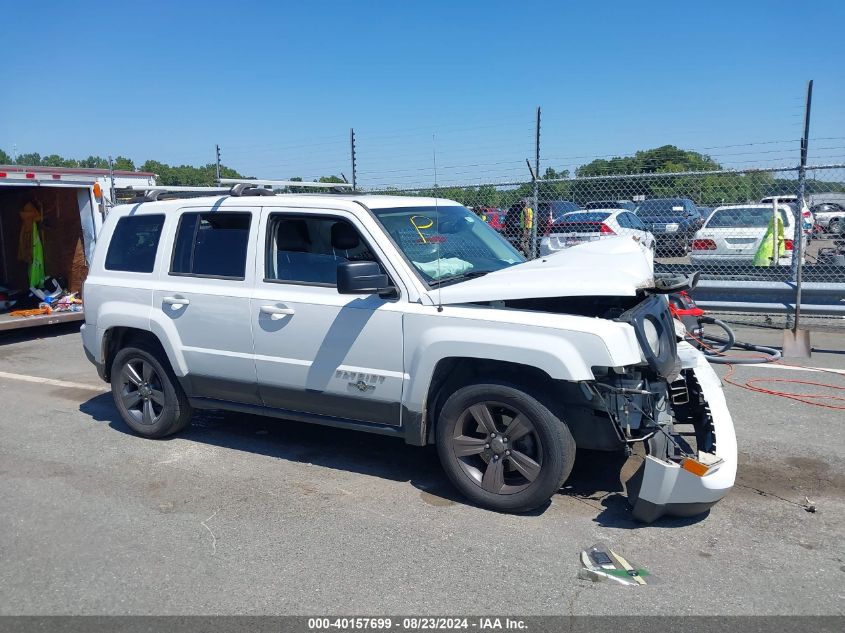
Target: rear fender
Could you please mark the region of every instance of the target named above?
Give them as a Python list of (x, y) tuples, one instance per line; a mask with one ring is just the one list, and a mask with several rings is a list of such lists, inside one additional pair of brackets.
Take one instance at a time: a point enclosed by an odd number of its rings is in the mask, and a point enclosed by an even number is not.
[(102, 304), (97, 317), (96, 328), (96, 349), (99, 353), (98, 362), (105, 362), (106, 352), (105, 345), (107, 332), (116, 327), (131, 328), (153, 333), (159, 341), (176, 375), (180, 377), (187, 375), (187, 366), (184, 356), (174, 342), (178, 342), (178, 335), (171, 321), (161, 324), (162, 319), (156, 317), (153, 310), (148, 307), (142, 307), (135, 303), (129, 303), (116, 301)]

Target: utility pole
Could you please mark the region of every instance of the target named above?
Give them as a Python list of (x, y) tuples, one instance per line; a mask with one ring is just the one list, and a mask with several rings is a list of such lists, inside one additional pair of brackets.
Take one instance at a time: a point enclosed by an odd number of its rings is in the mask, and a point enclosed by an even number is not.
[(215, 184), (219, 185), (221, 178), (221, 158), (220, 147), (218, 143), (215, 147), (216, 151), (216, 182)]
[(354, 128), (350, 128), (350, 148), (351, 156), (352, 178), (352, 187), (353, 191), (357, 191), (357, 181), (356, 179), (357, 175), (356, 152), (355, 137)]
[(800, 144), (800, 160), (798, 172), (797, 215), (793, 241), (794, 247), (791, 268), (792, 278), (796, 285), (794, 320), (791, 331), (785, 330), (784, 337), (783, 352), (785, 357), (810, 357), (810, 349), (809, 332), (800, 330), (800, 307), (802, 291), (802, 279), (804, 242), (803, 213), (806, 184), (806, 169), (808, 150), (810, 119), (813, 87), (813, 80), (809, 80), (807, 87), (805, 110), (804, 129)]
[(114, 173), (114, 166), (113, 159), (111, 155), (109, 155), (108, 158), (109, 173), (110, 185), (110, 196), (111, 204), (116, 204), (115, 182)]
[(531, 233), (531, 259), (537, 257), (538, 253), (537, 229), (539, 205), (540, 146), (541, 114), (541, 107), (538, 106), (536, 112), (535, 141), (534, 181), (533, 194), (533, 207)]

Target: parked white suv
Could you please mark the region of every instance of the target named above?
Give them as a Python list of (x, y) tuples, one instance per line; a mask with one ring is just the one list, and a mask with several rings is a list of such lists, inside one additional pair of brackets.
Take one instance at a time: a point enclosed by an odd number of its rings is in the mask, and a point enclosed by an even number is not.
[(737, 455), (734, 430), (719, 380), (702, 355), (680, 340), (668, 309), (663, 281), (655, 281), (649, 252), (628, 238), (602, 240), (529, 262), (483, 221), (454, 201), (413, 197), (291, 194), (259, 197), (230, 195), (149, 202), (115, 207), (105, 221), (85, 287), (86, 321), (82, 333), (85, 350), (104, 380), (110, 381), (116, 406), (126, 424), (141, 436), (161, 438), (186, 428), (194, 408), (226, 409), (393, 435), (415, 445), (436, 444), (443, 467), (453, 484), (474, 503), (499, 511), (526, 511), (546, 502), (571, 474), (577, 448), (627, 452), (640, 464), (627, 486), (635, 518), (649, 522), (666, 513), (685, 516), (703, 512), (724, 496), (734, 483)]

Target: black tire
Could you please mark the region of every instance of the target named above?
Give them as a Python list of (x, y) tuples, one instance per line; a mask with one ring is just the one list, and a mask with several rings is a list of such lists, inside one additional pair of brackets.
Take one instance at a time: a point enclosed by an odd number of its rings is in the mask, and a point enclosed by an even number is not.
[(828, 228), (828, 233), (835, 235), (838, 235), (841, 231), (841, 222), (842, 222), (839, 218), (835, 218), (830, 221)]
[[(500, 512), (527, 512), (547, 502), (561, 487), (572, 470), (576, 449), (575, 442), (566, 424), (538, 400), (519, 388), (508, 384), (491, 383), (466, 386), (455, 391), (444, 404), (437, 422), (436, 441), (439, 458), (448, 478), (461, 493), (477, 505)], [(489, 433), (491, 423), (500, 433)], [(508, 435), (516, 439), (507, 445)], [(511, 427), (520, 415), (520, 423)], [(529, 426), (530, 431), (519, 433)]]
[[(115, 356), (111, 368), (111, 385), (115, 404), (123, 420), (136, 434), (149, 438), (161, 438), (177, 433), (190, 424), (192, 409), (167, 360), (159, 349), (139, 343), (134, 346), (122, 348)], [(135, 372), (130, 377), (129, 367)]]

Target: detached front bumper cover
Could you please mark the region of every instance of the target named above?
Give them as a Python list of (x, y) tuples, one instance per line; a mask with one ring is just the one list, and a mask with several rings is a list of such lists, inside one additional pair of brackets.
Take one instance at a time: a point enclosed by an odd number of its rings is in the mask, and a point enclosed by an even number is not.
[(683, 368), (693, 370), (710, 411), (716, 442), (715, 454), (702, 454), (711, 462), (715, 462), (702, 477), (685, 469), (678, 463), (657, 458), (650, 455), (645, 457), (644, 462), (635, 476), (629, 483), (629, 497), (632, 501), (634, 518), (645, 523), (650, 523), (665, 515), (684, 517), (692, 516), (705, 512), (726, 495), (734, 485), (737, 466), (737, 445), (734, 427), (725, 399), (721, 382), (703, 355), (686, 343), (679, 343), (678, 350)]

